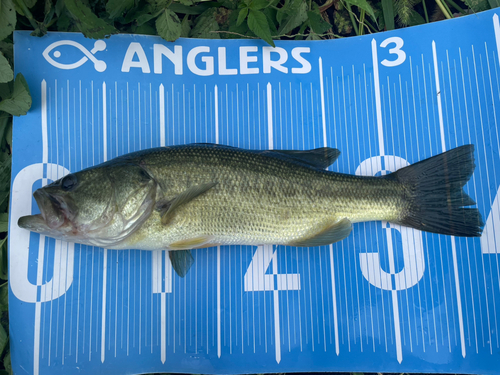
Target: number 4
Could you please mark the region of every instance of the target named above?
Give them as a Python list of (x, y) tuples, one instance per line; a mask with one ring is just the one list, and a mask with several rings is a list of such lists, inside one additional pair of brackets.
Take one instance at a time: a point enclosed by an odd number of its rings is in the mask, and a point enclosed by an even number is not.
[[(300, 290), (300, 274), (278, 274), (277, 254), (272, 245), (266, 245), (258, 247), (244, 276), (244, 291), (263, 291), (286, 290)], [(266, 272), (271, 265), (272, 267), (272, 274), (266, 274)]]

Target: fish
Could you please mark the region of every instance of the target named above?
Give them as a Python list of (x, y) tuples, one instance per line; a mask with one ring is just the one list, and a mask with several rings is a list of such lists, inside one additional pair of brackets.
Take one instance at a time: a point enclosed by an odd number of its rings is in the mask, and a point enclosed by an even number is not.
[(18, 225), (22, 228), (61, 240), (112, 249), (168, 250), (173, 268), (179, 276), (184, 277), (195, 260), (190, 250), (220, 245), (284, 245), (300, 247), (317, 247), (341, 241), (350, 235), (354, 223), (370, 221), (385, 221), (427, 232), (453, 236), (480, 237), (484, 225), (479, 209), (469, 207), (476, 203), (463, 189), (474, 172), (474, 145), (464, 145), (400, 169), (384, 176), (370, 177), (336, 173), (325, 169), (338, 159), (340, 150), (326, 147), (303, 151), (291, 150), (250, 150), (215, 144), (190, 144), (137, 151), (68, 175), (37, 190), (33, 194), (41, 214), (20, 217)]

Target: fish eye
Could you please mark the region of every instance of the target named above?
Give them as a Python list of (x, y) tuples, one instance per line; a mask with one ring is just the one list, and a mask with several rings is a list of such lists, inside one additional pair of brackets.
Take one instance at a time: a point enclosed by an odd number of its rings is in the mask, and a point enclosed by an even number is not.
[(70, 191), (74, 189), (77, 185), (77, 179), (75, 175), (74, 174), (70, 174), (66, 176), (61, 180), (61, 186), (62, 190), (66, 191)]

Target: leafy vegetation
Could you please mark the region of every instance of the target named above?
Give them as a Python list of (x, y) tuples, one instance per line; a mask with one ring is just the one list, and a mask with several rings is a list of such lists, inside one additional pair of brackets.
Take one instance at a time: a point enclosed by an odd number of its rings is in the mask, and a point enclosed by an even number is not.
[(12, 143), (12, 116), (25, 115), (31, 106), (31, 97), (25, 78), (19, 73), (14, 79), (13, 64), (13, 30), (32, 30), (32, 35), (42, 36), (49, 31), (82, 32), (86, 37), (100, 39), (119, 33), (134, 33), (160, 36), (170, 42), (182, 37), (224, 39), (237, 38), (261, 38), (274, 47), (274, 40), (311, 40), (330, 39), (359, 35), (426, 23), (442, 19), (455, 17), (500, 6), (500, 0), (271, 0), (221, 0), (217, 1), (189, 0), (0, 0), (0, 326), (0, 375), (11, 372), (8, 344), (7, 289), (7, 231)]

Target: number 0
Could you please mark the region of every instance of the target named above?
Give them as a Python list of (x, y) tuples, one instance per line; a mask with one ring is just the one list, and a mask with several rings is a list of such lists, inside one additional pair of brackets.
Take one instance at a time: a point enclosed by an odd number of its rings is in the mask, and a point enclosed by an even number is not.
[(397, 66), (403, 63), (406, 59), (406, 53), (401, 49), (404, 43), (403, 39), (399, 37), (392, 37), (384, 40), (380, 45), (380, 47), (385, 48), (390, 44), (393, 43), (397, 46), (388, 50), (390, 54), (394, 54), (398, 57), (394, 60), (390, 60), (384, 59), (381, 64), (388, 67), (392, 67)]

